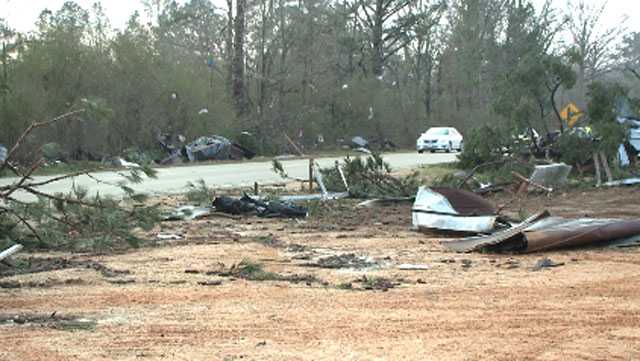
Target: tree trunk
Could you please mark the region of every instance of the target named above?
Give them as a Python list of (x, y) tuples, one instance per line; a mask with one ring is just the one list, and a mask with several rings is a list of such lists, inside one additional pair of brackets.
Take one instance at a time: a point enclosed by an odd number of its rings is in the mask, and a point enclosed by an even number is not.
[(425, 88), (424, 97), (425, 112), (427, 117), (430, 118), (432, 111), (432, 80), (433, 64), (433, 60), (429, 52), (430, 50), (430, 46), (431, 45), (427, 44), (426, 57), (426, 70), (424, 85)]
[(233, 74), (233, 41), (233, 0), (227, 0), (227, 4), (228, 8), (227, 17), (226, 36), (225, 43), (225, 59), (227, 71), (225, 80), (228, 92), (231, 94)]
[(557, 83), (554, 87), (551, 92), (550, 99), (554, 112), (558, 120), (560, 128), (560, 132), (563, 133), (564, 131), (564, 127), (562, 117), (561, 117), (556, 104), (555, 100), (555, 96), (557, 92), (561, 85), (561, 83)]
[(232, 65), (232, 96), (236, 112), (238, 115), (242, 115), (246, 113), (247, 109), (244, 66), (245, 66), (244, 46), (245, 30), (245, 20), (246, 0), (237, 0), (236, 5), (236, 15), (234, 25), (234, 49)]
[(599, 187), (601, 186), (601, 175), (599, 158), (598, 153), (594, 152), (593, 155), (593, 159), (595, 167), (596, 186)]
[(381, 76), (383, 73), (384, 58), (384, 54), (383, 31), (383, 0), (376, 0), (376, 4), (374, 16), (374, 22), (372, 32), (372, 43), (373, 47), (372, 60), (372, 68), (374, 76)]

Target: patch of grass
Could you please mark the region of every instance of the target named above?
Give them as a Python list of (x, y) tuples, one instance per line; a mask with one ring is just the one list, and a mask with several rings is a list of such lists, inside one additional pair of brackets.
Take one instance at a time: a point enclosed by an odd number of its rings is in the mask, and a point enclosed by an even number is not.
[(273, 247), (275, 248), (284, 246), (284, 243), (280, 240), (273, 237), (273, 235), (268, 235), (264, 236), (259, 236), (255, 238), (254, 239), (255, 242), (263, 245), (267, 247)]
[(380, 290), (385, 292), (389, 289), (394, 288), (398, 284), (387, 278), (383, 277), (367, 277), (366, 275), (361, 278), (354, 281), (354, 282), (358, 282), (362, 284), (362, 288), (366, 290)]
[(227, 270), (207, 272), (207, 275), (217, 275), (223, 277), (234, 277), (252, 281), (282, 281), (296, 283), (306, 282), (307, 284), (316, 283), (326, 284), (312, 275), (300, 275), (296, 274), (292, 275), (283, 275), (273, 272), (266, 271), (262, 264), (250, 261), (251, 260), (244, 260), (237, 264), (232, 266)]
[(426, 165), (422, 165), (416, 168), (417, 176), (422, 180), (428, 180), (426, 181), (437, 179), (447, 175), (452, 174), (460, 170), (457, 166), (459, 164), (456, 162), (449, 163), (431, 164)]
[(353, 284), (350, 282), (344, 282), (336, 285), (337, 290), (338, 289), (345, 290), (353, 290)]
[(14, 315), (0, 314), (0, 324), (14, 324), (19, 325), (36, 324), (54, 329), (68, 331), (94, 331), (98, 323), (94, 320), (92, 320), (70, 315), (58, 315), (54, 312), (52, 315), (44, 314), (24, 314)]
[(67, 331), (94, 331), (97, 325), (97, 322), (93, 320), (80, 319), (78, 320), (73, 320), (54, 322), (49, 326), (55, 329)]
[(253, 281), (276, 281), (282, 279), (281, 275), (273, 272), (265, 271), (262, 264), (252, 262), (244, 259), (241, 263), (234, 267), (231, 272), (237, 277), (240, 278)]

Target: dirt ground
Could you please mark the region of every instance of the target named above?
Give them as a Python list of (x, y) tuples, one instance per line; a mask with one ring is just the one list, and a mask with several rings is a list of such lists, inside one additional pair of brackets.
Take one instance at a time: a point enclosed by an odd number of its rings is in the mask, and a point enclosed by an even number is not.
[[(526, 255), (458, 254), (446, 251), (439, 243), (442, 235), (417, 233), (411, 230), (410, 204), (374, 209), (356, 209), (354, 200), (317, 206), (307, 220), (209, 218), (191, 222), (166, 222), (153, 233), (178, 234), (181, 239), (160, 241), (154, 246), (115, 255), (24, 254), (15, 259), (24, 269), (38, 272), (15, 275), (6, 268), (0, 279), (0, 360), (313, 360), (640, 360), (640, 249), (589, 248)], [(536, 195), (514, 203), (507, 194), (490, 198), (512, 215), (549, 209), (553, 215), (636, 218), (640, 210), (640, 188), (619, 188), (596, 191), (572, 191), (549, 198)], [(533, 271), (535, 263), (546, 256), (561, 266)], [(418, 270), (399, 270), (404, 263), (425, 266)]]

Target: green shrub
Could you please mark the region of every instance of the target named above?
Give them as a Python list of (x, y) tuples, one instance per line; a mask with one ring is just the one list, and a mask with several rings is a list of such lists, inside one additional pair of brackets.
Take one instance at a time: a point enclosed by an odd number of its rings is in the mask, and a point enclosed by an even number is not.
[(557, 141), (557, 145), (560, 156), (560, 161), (570, 165), (585, 164), (591, 160), (596, 149), (596, 143), (588, 136), (578, 131), (570, 131), (562, 134)]
[(504, 152), (509, 148), (510, 140), (510, 136), (499, 130), (486, 126), (474, 129), (465, 138), (465, 143), (463, 151), (458, 156), (460, 168), (469, 169), (482, 164), (500, 161), (504, 156)]

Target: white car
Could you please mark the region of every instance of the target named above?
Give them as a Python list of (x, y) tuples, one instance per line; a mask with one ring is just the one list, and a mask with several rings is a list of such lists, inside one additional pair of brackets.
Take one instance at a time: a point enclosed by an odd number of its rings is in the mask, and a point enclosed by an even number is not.
[(434, 127), (429, 129), (417, 139), (416, 146), (418, 153), (422, 153), (425, 151), (435, 152), (437, 150), (442, 150), (447, 152), (451, 152), (455, 150), (461, 151), (463, 147), (463, 137), (454, 127)]

